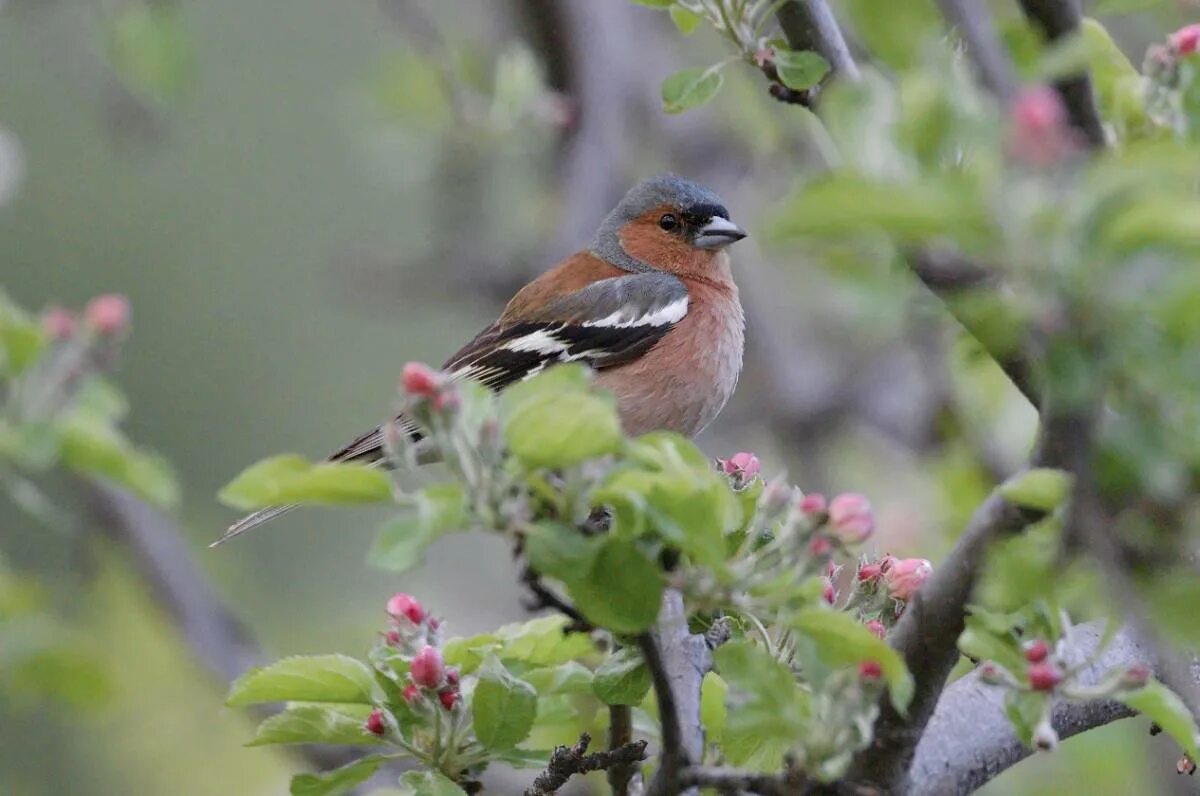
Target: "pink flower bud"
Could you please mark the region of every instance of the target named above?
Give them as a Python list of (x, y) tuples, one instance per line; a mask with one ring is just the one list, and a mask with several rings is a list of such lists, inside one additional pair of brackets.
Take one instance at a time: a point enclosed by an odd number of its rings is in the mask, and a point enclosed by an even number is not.
[(415, 624), (420, 624), (426, 617), (426, 612), (420, 602), (410, 595), (403, 593), (397, 593), (388, 600), (386, 608), (388, 614), (397, 620), (404, 616)]
[(1013, 103), (1010, 114), (1011, 131), (1010, 148), (1015, 157), (1033, 166), (1046, 166), (1061, 159), (1074, 148), (1074, 136), (1069, 126), (1067, 112), (1058, 93), (1048, 86), (1036, 86), (1022, 91)]
[(836, 602), (837, 594), (836, 590), (831, 580), (827, 578), (823, 578), (824, 583), (823, 584), (822, 597), (826, 603), (831, 605)]
[(1027, 672), (1031, 687), (1038, 691), (1051, 691), (1061, 682), (1063, 674), (1055, 664), (1046, 661), (1029, 665)]
[(46, 310), (42, 317), (42, 326), (45, 331), (53, 340), (60, 341), (68, 339), (74, 334), (76, 326), (76, 317), (69, 311), (59, 306), (52, 306)]
[(1036, 750), (1046, 752), (1054, 750), (1058, 746), (1059, 738), (1057, 733), (1048, 721), (1042, 720), (1035, 727), (1032, 737), (1032, 744)]
[(885, 573), (885, 579), (890, 595), (894, 598), (900, 600), (910, 600), (915, 593), (922, 587), (932, 574), (933, 570), (931, 563), (926, 559), (913, 558), (895, 560), (888, 568)]
[(810, 493), (803, 496), (798, 503), (798, 508), (800, 512), (806, 515), (815, 515), (824, 513), (826, 510), (826, 498), (820, 493)]
[(426, 645), (415, 655), (410, 666), (410, 673), (413, 680), (417, 685), (430, 688), (435, 688), (442, 684), (445, 673), (444, 663), (440, 651), (432, 646)]
[(884, 639), (886, 635), (886, 626), (878, 619), (867, 622), (865, 626), (875, 635), (880, 639)]
[(117, 294), (105, 294), (93, 298), (88, 304), (83, 315), (87, 323), (103, 335), (115, 335), (125, 330), (128, 326), (130, 313), (128, 300), (125, 296)]
[(882, 665), (877, 661), (873, 660), (869, 660), (859, 663), (859, 674), (861, 679), (868, 680), (879, 680), (883, 675)]
[(365, 727), (366, 731), (377, 736), (381, 736), (385, 734), (386, 730), (386, 725), (382, 711), (377, 708), (372, 710), (365, 723)]
[(874, 582), (879, 580), (883, 574), (880, 564), (876, 563), (867, 563), (860, 566), (857, 572), (856, 577), (859, 582)]
[(402, 373), (402, 384), (404, 391), (413, 396), (427, 397), (433, 397), (442, 384), (441, 374), (423, 363), (417, 362), (407, 362), (404, 367)]
[(1046, 660), (1050, 653), (1049, 645), (1044, 640), (1039, 639), (1028, 642), (1024, 646), (1024, 654), (1027, 661), (1031, 663), (1039, 663)]
[(874, 518), (870, 503), (865, 496), (855, 493), (845, 493), (835, 497), (829, 504), (829, 522), (833, 532), (844, 544), (858, 544), (866, 540), (871, 534), (874, 528)]
[(1125, 689), (1134, 689), (1143, 687), (1147, 684), (1151, 677), (1151, 672), (1148, 666), (1143, 663), (1136, 663), (1129, 667), (1122, 675), (1120, 681), (1120, 686)]
[(1200, 24), (1190, 24), (1179, 29), (1170, 35), (1169, 39), (1171, 44), (1180, 55), (1188, 55), (1194, 53), (1200, 45)]
[(456, 668), (448, 668), (446, 674), (446, 681), (451, 686), (458, 686), (460, 682), (460, 671)]
[(458, 390), (452, 386), (448, 385), (437, 392), (433, 399), (433, 406), (436, 411), (446, 413), (452, 412), (458, 409), (461, 404), (461, 399)]
[(761, 470), (761, 464), (757, 456), (749, 452), (741, 452), (734, 454), (730, 459), (721, 461), (723, 471), (728, 475), (739, 474), (748, 479), (758, 475)]
[(395, 630), (390, 630), (385, 635), (386, 641), (388, 645), (396, 647), (400, 646), (402, 643), (402, 638), (399, 632)]
[(414, 683), (408, 683), (402, 691), (402, 697), (407, 704), (411, 705), (421, 699), (421, 695), (420, 688)]
[(812, 556), (816, 558), (822, 558), (830, 555), (833, 551), (833, 543), (828, 537), (819, 534), (812, 537), (809, 543), (809, 551)]
[(452, 688), (447, 688), (439, 691), (438, 696), (443, 707), (447, 710), (453, 710), (460, 696), (459, 690)]

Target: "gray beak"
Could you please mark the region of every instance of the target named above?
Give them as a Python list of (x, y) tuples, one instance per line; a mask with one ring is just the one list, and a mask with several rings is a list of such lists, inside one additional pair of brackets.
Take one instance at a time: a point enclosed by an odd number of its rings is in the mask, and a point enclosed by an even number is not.
[(714, 216), (697, 231), (694, 243), (697, 247), (712, 250), (717, 250), (744, 238), (747, 237), (747, 233), (739, 226), (728, 220), (719, 216)]

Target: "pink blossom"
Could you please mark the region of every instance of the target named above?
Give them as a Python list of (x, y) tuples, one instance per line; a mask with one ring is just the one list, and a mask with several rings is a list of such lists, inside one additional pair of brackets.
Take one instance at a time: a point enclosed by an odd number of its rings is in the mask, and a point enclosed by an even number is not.
[(1172, 33), (1169, 38), (1171, 44), (1180, 55), (1188, 55), (1194, 53), (1200, 45), (1200, 23), (1185, 26)]
[(922, 587), (932, 574), (933, 570), (931, 563), (927, 559), (912, 558), (895, 560), (885, 571), (885, 579), (890, 595), (894, 598), (900, 600), (909, 600)]
[(870, 503), (865, 496), (855, 493), (845, 493), (835, 497), (829, 504), (829, 522), (834, 534), (845, 544), (858, 544), (868, 539), (874, 528), (874, 516)]
[(1010, 113), (1011, 134), (1010, 139), (1010, 149), (1016, 158), (1032, 166), (1039, 167), (1047, 166), (1061, 159), (1075, 148), (1075, 137), (1068, 123), (1067, 112), (1057, 91), (1047, 86), (1036, 86), (1022, 91), (1013, 103)]
[(52, 306), (46, 310), (42, 317), (42, 327), (51, 338), (58, 341), (68, 339), (74, 334), (76, 326), (76, 317), (69, 311), (59, 306)]
[(379, 736), (385, 735), (386, 729), (386, 724), (381, 710), (377, 708), (371, 711), (365, 723), (365, 729), (372, 734)]
[(102, 334), (113, 335), (125, 330), (129, 324), (130, 312), (128, 299), (124, 296), (119, 294), (105, 294), (93, 298), (88, 304), (84, 312), (85, 321)]
[(1027, 661), (1031, 663), (1039, 663), (1046, 660), (1050, 652), (1050, 648), (1046, 641), (1039, 639), (1028, 642), (1024, 647), (1024, 654)]
[(454, 688), (447, 688), (439, 691), (438, 696), (443, 707), (447, 710), (453, 710), (460, 696), (460, 692)]
[(878, 661), (872, 660), (867, 660), (860, 663), (859, 668), (859, 674), (862, 679), (867, 680), (877, 680), (881, 678), (883, 674), (882, 666)]
[(411, 395), (423, 397), (433, 397), (442, 384), (442, 375), (422, 362), (407, 362), (403, 368), (401, 381), (404, 391)]
[(803, 496), (798, 503), (798, 507), (799, 511), (807, 515), (816, 515), (826, 512), (826, 498), (820, 493), (810, 493)]
[(755, 454), (748, 452), (738, 452), (728, 459), (721, 462), (723, 471), (729, 475), (739, 474), (748, 479), (758, 475), (761, 470), (761, 463)]
[(1054, 689), (1062, 679), (1063, 675), (1060, 669), (1051, 662), (1045, 661), (1029, 665), (1027, 672), (1031, 687), (1038, 691), (1049, 691)]
[(397, 593), (388, 600), (386, 608), (388, 614), (397, 619), (405, 617), (415, 624), (419, 624), (426, 618), (426, 613), (421, 603), (413, 597), (405, 593)]
[(876, 636), (881, 639), (885, 638), (886, 634), (886, 628), (880, 620), (876, 619), (867, 622), (865, 626)]
[(413, 680), (417, 685), (430, 688), (435, 688), (442, 684), (445, 674), (444, 664), (440, 650), (426, 644), (414, 657), (410, 666), (410, 673)]

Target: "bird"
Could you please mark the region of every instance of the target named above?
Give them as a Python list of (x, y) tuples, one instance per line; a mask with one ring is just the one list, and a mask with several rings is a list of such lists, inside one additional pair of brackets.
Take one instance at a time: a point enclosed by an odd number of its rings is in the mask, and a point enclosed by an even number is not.
[[(601, 223), (589, 247), (572, 254), (524, 286), (511, 299), (500, 316), (446, 361), (443, 370), (450, 379), (472, 379), (498, 391), (562, 362), (583, 362), (595, 371), (595, 385), (614, 394), (623, 430), (631, 437), (662, 429), (693, 438), (715, 418), (735, 390), (743, 359), (745, 318), (726, 247), (748, 236), (746, 231), (732, 221), (722, 200), (709, 188), (672, 174), (658, 174), (633, 186)], [(367, 432), (328, 457), (329, 462), (384, 463), (384, 427)], [(213, 547), (285, 513), (295, 506), (265, 507), (233, 523)], [(421, 432), (412, 420), (400, 414), (392, 422), (416, 440)]]

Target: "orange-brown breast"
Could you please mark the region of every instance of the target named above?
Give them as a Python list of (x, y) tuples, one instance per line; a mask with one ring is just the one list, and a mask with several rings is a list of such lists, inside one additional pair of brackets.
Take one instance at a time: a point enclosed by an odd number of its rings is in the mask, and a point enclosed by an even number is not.
[(733, 392), (741, 369), (744, 343), (744, 318), (736, 287), (730, 275), (728, 255), (722, 252), (712, 259), (705, 274), (696, 276), (681, 275), (690, 293), (688, 314), (645, 355), (630, 363), (600, 371), (596, 382), (616, 395), (623, 425), (628, 434), (636, 435), (660, 429), (674, 431), (690, 437), (698, 433), (714, 419)]
[(587, 251), (581, 251), (567, 258), (525, 286), (510, 300), (499, 321), (503, 324), (514, 318), (524, 319), (537, 314), (530, 310), (547, 305), (549, 299), (575, 292), (600, 279), (628, 275), (627, 271), (610, 264)]

